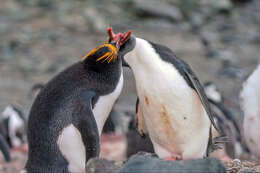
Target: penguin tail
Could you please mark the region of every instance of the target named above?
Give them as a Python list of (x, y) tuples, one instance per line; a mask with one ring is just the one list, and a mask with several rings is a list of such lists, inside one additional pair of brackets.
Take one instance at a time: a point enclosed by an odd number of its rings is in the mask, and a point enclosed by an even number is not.
[(10, 150), (7, 142), (4, 137), (0, 134), (0, 149), (3, 154), (4, 157), (7, 162), (10, 162), (11, 160)]

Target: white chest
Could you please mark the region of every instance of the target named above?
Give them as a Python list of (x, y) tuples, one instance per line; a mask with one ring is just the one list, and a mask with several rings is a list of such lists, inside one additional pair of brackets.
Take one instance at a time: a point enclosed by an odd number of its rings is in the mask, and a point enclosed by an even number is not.
[(137, 91), (141, 101), (143, 103), (144, 111), (146, 111), (153, 114), (153, 112), (156, 113), (161, 112), (162, 107), (164, 107), (170, 112), (168, 113), (174, 114), (174, 118), (178, 118), (178, 116), (189, 116), (194, 110), (195, 102), (199, 101), (197, 96), (194, 90), (190, 88), (184, 79), (174, 67), (170, 64), (165, 62), (161, 62), (158, 69), (154, 71), (148, 72), (144, 70), (140, 69), (135, 69), (137, 70), (135, 73)]
[(189, 87), (184, 79), (174, 67), (170, 64), (163, 62), (159, 66), (161, 67), (152, 72), (148, 73), (139, 69), (140, 71), (135, 72), (137, 90), (142, 108), (145, 123), (151, 137), (152, 141), (157, 143), (172, 151), (179, 152), (183, 151), (185, 147), (192, 142), (195, 137), (202, 138), (198, 136), (203, 136), (203, 151), (207, 144), (207, 137), (209, 132), (210, 122), (208, 117), (198, 95), (197, 95), (196, 91)]
[(82, 137), (79, 131), (74, 125), (70, 124), (69, 126), (65, 127), (59, 136), (58, 139), (57, 143), (61, 152), (68, 162), (69, 164), (68, 168), (71, 172), (75, 172), (82, 173), (85, 171), (86, 155), (86, 150), (82, 140)]
[(119, 96), (123, 87), (123, 74), (121, 74), (119, 81), (114, 91), (111, 93), (107, 95), (99, 97), (99, 98), (96, 104), (94, 110), (93, 108), (93, 113), (98, 127), (99, 135), (101, 134), (104, 124), (116, 100)]

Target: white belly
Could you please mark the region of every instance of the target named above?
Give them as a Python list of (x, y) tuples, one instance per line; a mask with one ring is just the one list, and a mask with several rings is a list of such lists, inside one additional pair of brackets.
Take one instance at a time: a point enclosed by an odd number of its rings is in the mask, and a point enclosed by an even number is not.
[(205, 154), (208, 142), (210, 121), (203, 106), (202, 105), (199, 97), (195, 91), (187, 85), (185, 81), (172, 66), (171, 64), (165, 64), (163, 69), (154, 73), (153, 72), (147, 73), (139, 73), (135, 75), (137, 84), (137, 90), (143, 112), (144, 120), (150, 136), (156, 150), (160, 152), (157, 148), (159, 147), (169, 152), (156, 153), (161, 157), (165, 157), (170, 156), (170, 153), (180, 154), (185, 159), (203, 157)]
[(98, 127), (99, 135), (102, 133), (102, 130), (105, 122), (108, 116), (111, 111), (114, 104), (116, 100), (119, 96), (123, 87), (123, 72), (121, 75), (117, 86), (113, 92), (107, 95), (99, 97), (99, 98), (93, 110), (93, 113)]
[(73, 126), (75, 125), (70, 124), (70, 125), (64, 128), (58, 138), (58, 139), (57, 143), (62, 154), (66, 159), (67, 160), (69, 165), (68, 167), (69, 171), (74, 172), (82, 173), (85, 172), (86, 154), (86, 150), (82, 140), (81, 134), (80, 133), (76, 127)]

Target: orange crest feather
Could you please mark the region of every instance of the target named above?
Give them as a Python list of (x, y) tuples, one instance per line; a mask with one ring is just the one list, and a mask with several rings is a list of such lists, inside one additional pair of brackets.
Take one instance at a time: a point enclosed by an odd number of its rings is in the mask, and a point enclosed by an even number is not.
[(117, 48), (113, 45), (108, 43), (104, 43), (106, 44), (103, 44), (96, 48), (92, 50), (84, 56), (83, 56), (82, 60), (84, 60), (89, 57), (89, 56), (93, 54), (98, 50), (103, 47), (106, 47), (110, 50), (107, 52), (96, 60), (97, 61), (103, 60), (102, 63), (106, 61), (109, 63), (113, 60), (115, 60), (117, 58), (118, 54)]

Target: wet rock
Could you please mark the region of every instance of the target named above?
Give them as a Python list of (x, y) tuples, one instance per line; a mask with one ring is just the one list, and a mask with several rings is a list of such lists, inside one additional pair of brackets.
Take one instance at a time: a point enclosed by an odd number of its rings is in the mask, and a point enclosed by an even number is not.
[(194, 11), (198, 10), (198, 8), (200, 4), (198, 2), (200, 1), (192, 0), (181, 0), (178, 5), (183, 15), (186, 19), (188, 19), (192, 17)]
[(163, 18), (167, 19), (171, 21), (179, 21), (183, 19), (183, 17), (179, 9), (173, 5), (167, 3), (162, 1), (158, 1), (152, 0), (154, 1), (135, 0), (134, 2), (135, 10), (138, 16), (143, 17), (152, 17)]
[(51, 0), (40, 0), (37, 5), (40, 7), (47, 8), (51, 8), (53, 5), (53, 1)]
[(230, 0), (216, 0), (218, 1), (212, 0), (212, 3), (213, 7), (219, 11), (227, 12), (231, 10), (233, 7), (232, 2), (231, 4)]
[(120, 167), (119, 166), (114, 163), (116, 162), (105, 160), (107, 159), (103, 159), (93, 158), (94, 159), (90, 159), (87, 163), (86, 168), (86, 173), (116, 173), (119, 169)]
[(131, 157), (121, 170), (120, 168), (119, 173), (123, 173), (136, 172), (142, 173), (147, 172), (163, 172), (161, 171), (166, 172), (178, 173), (183, 172), (181, 173), (213, 172), (224, 173), (226, 172), (226, 168), (224, 166), (221, 162), (221, 161), (214, 158), (202, 159), (179, 161), (171, 162), (173, 161), (165, 161), (156, 157), (153, 155), (146, 153), (141, 152)]
[(25, 5), (32, 6), (36, 6), (44, 8), (48, 8), (52, 7), (54, 3), (53, 2), (52, 0), (21, 0), (20, 3), (23, 3)]

